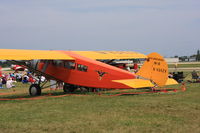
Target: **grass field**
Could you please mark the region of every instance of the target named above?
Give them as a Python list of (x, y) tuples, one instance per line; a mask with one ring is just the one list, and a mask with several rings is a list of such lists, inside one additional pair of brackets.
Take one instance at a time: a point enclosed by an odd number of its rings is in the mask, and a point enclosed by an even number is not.
[[(187, 67), (193, 68), (200, 67), (200, 64), (198, 63), (194, 64), (196, 63), (190, 63), (192, 64), (189, 63), (187, 64), (179, 64), (178, 63), (177, 68), (189, 68)], [(175, 66), (175, 64), (168, 64), (169, 69), (170, 68), (174, 68)]]
[[(0, 132), (10, 133), (23, 132), (35, 133), (44, 132), (72, 132), (70, 133), (83, 132), (95, 133), (102, 132), (150, 132), (175, 132), (186, 133), (191, 132), (196, 133), (200, 132), (200, 84), (195, 83), (193, 84), (187, 84), (188, 89), (184, 92), (161, 93), (137, 95), (131, 95), (112, 97), (104, 97), (92, 94), (77, 96), (69, 96), (58, 98), (51, 98), (49, 97), (44, 99), (32, 100), (0, 101)], [(16, 96), (26, 96), (27, 94), (26, 89), (27, 85), (18, 86), (16, 93), (21, 92)], [(1, 90), (0, 93), (11, 92), (11, 90)], [(13, 98), (13, 95), (8, 95), (6, 96), (0, 96), (1, 97)], [(54, 93), (60, 93), (61, 89)], [(176, 88), (179, 86), (173, 86)]]
[[(0, 101), (0, 133), (9, 133), (24, 132), (31, 133), (52, 132), (83, 133), (81, 132), (94, 133), (110, 132), (113, 133), (141, 132), (147, 133), (151, 132), (184, 133), (192, 132), (193, 133), (200, 133), (200, 83), (186, 83), (187, 89), (185, 92), (180, 91), (178, 92), (160, 93), (136, 95), (130, 95), (111, 97), (107, 95), (99, 95), (91, 93), (76, 95), (72, 95), (58, 98), (46, 96), (50, 91), (48, 90), (44, 90), (41, 99), (31, 100), (18, 100)], [(22, 97), (30, 98), (28, 95), (28, 84), (17, 83), (15, 92), (8, 89), (0, 89), (0, 93), (0, 98), (8, 98), (12, 99)], [(191, 72), (184, 72), (185, 79), (186, 81), (191, 79)], [(53, 94), (59, 96), (63, 94), (61, 89), (53, 92)], [(172, 88), (179, 88), (181, 85), (176, 85)]]

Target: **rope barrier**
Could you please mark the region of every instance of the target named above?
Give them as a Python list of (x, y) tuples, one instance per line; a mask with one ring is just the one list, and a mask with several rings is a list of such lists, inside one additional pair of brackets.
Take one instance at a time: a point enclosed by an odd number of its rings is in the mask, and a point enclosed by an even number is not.
[(14, 94), (14, 92), (11, 92), (7, 93), (0, 93), (0, 95), (5, 95)]

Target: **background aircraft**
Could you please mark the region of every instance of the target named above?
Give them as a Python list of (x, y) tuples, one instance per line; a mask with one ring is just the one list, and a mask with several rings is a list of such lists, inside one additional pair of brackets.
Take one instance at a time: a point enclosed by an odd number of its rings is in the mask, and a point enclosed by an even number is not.
[[(152, 53), (147, 56), (143, 54), (135, 52), (121, 51), (56, 51), (34, 50), (30, 50), (0, 49), (0, 59), (5, 60), (9, 60), (17, 64), (26, 66), (29, 70), (35, 73), (40, 76), (44, 76), (48, 79), (55, 80), (60, 83), (64, 83), (63, 90), (66, 92), (72, 92), (78, 87), (84, 87), (88, 89), (92, 88), (113, 89), (127, 89), (136, 88), (151, 87), (168, 85), (173, 84), (178, 84), (175, 80), (168, 78), (168, 67), (163, 57), (156, 53)], [(109, 64), (116, 59), (146, 59), (146, 60), (141, 68), (137, 73), (133, 73), (116, 67)], [(30, 86), (29, 91), (30, 95), (34, 96), (41, 95), (41, 89), (46, 88), (39, 82)]]
[(12, 64), (11, 67), (12, 70), (17, 71), (23, 71), (27, 70), (25, 66), (17, 65)]

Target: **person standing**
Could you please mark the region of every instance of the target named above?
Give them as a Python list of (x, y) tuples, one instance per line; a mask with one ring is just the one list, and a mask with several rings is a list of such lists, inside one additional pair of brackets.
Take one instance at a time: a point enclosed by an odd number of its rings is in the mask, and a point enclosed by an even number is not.
[(174, 65), (175, 65), (174, 68), (175, 66), (175, 71), (177, 71), (178, 65), (177, 61)]
[(2, 85), (2, 78), (0, 76), (0, 89), (3, 88)]
[(138, 64), (136, 63), (134, 63), (133, 67), (135, 74), (138, 70)]
[(2, 67), (0, 65), (0, 77), (2, 77)]
[(6, 85), (7, 81), (5, 76), (2, 77), (2, 83), (1, 81), (2, 85), (2, 86)]

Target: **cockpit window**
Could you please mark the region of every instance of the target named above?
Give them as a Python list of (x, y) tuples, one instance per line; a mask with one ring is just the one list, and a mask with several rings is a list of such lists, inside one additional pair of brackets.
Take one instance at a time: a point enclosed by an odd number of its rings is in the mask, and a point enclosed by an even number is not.
[(88, 68), (88, 67), (84, 65), (78, 64), (77, 66), (77, 70), (85, 72), (87, 72)]
[(76, 63), (71, 61), (67, 61), (65, 62), (64, 63), (64, 67), (70, 69), (75, 69), (76, 64), (74, 64)]

